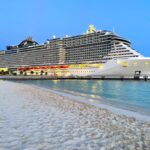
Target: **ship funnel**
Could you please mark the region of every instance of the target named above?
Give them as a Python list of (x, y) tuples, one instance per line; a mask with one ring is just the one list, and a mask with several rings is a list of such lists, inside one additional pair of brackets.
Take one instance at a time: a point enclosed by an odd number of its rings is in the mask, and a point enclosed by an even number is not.
[(86, 32), (87, 34), (94, 33), (98, 30), (93, 26), (95, 25), (89, 25), (89, 28)]

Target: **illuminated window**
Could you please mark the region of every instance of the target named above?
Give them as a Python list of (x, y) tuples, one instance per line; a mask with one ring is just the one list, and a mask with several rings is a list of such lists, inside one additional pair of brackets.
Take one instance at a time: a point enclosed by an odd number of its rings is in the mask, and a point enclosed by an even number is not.
[(129, 66), (128, 62), (122, 62), (122, 67), (128, 67)]
[(120, 62), (121, 61), (117, 60), (117, 64), (120, 64)]

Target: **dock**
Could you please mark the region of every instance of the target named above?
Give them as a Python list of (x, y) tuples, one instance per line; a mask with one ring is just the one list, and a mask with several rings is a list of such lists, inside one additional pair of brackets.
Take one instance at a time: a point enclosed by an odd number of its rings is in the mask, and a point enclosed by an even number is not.
[(121, 77), (119, 78), (115, 77), (117, 78), (113, 77), (103, 77), (105, 76), (101, 77), (56, 77), (52, 76), (54, 77), (50, 76), (19, 76), (7, 75), (5, 76), (0, 76), (0, 80), (146, 80), (144, 81), (150, 80), (150, 78), (121, 78)]

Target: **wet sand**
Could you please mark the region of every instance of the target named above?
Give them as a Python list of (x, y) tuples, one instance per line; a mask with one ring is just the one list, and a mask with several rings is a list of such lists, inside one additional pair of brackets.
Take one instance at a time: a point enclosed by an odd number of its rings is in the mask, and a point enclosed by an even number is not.
[(83, 103), (75, 101), (61, 95), (55, 94), (47, 90), (41, 89), (28, 85), (6, 81), (0, 81), (0, 150), (106, 150), (122, 150), (135, 149), (137, 150), (150, 149), (150, 123), (137, 120), (134, 118), (123, 115), (116, 114), (103, 108), (97, 108), (88, 104)]

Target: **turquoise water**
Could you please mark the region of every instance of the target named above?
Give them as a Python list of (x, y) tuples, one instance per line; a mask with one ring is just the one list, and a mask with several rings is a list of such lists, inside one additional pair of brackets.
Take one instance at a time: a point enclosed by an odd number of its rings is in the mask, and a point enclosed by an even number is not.
[(48, 88), (54, 90), (70, 93), (76, 95), (82, 96), (94, 99), (108, 104), (115, 105), (121, 107), (129, 108), (133, 110), (141, 110), (150, 113), (150, 81), (147, 82), (143, 81), (132, 81), (102, 80), (55, 80), (51, 81), (47, 80), (34, 80), (32, 81), (22, 81), (23, 83), (27, 83), (36, 85), (42, 87)]

